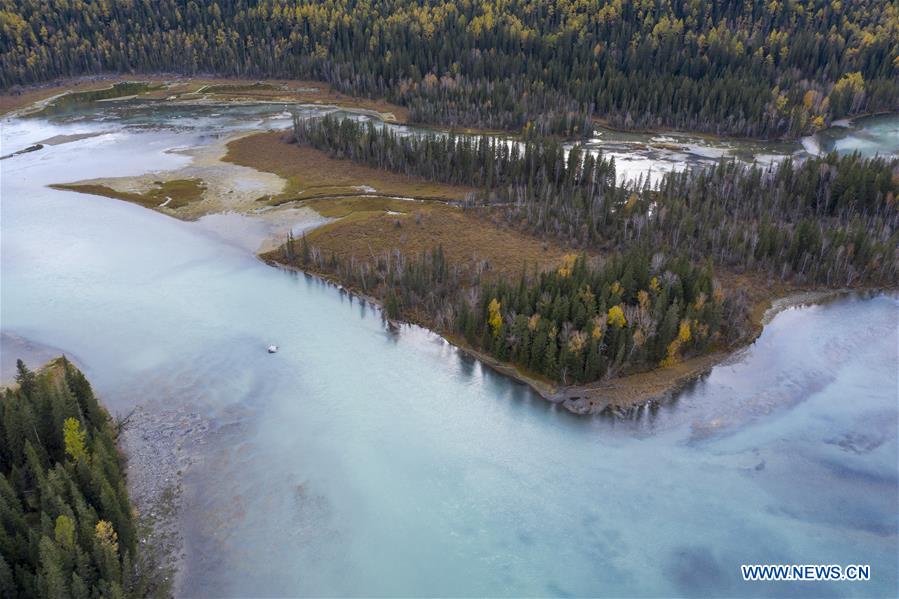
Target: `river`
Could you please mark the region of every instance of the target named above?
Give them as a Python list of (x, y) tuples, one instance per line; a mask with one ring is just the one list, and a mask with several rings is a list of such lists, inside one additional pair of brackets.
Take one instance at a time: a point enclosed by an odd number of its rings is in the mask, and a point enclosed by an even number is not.
[[(391, 334), (375, 309), (317, 280), (268, 267), (228, 235), (116, 200), (48, 189), (46, 184), (179, 168), (191, 158), (168, 150), (198, 145), (237, 129), (287, 125), (282, 107), (262, 106), (116, 111), (107, 107), (73, 119), (6, 119), (2, 125), (2, 155), (57, 135), (98, 134), (2, 161), (0, 326), (7, 355), (23, 346), (63, 348), (85, 372), (113, 414), (139, 408), (139, 425), (129, 432), (130, 476), (142, 481), (141, 468), (159, 468), (165, 478), (183, 472), (179, 528), (184, 540), (182, 594), (189, 596), (477, 595), (746, 596), (896, 596), (898, 504), (897, 423), (899, 297), (891, 294), (850, 295), (827, 303), (785, 310), (773, 319), (757, 342), (664, 406), (638, 411), (631, 419), (577, 418), (464, 356), (439, 337), (415, 326)], [(870, 582), (744, 583), (739, 568), (742, 563), (871, 564)], [(264, 351), (271, 342), (282, 347), (276, 355)]]

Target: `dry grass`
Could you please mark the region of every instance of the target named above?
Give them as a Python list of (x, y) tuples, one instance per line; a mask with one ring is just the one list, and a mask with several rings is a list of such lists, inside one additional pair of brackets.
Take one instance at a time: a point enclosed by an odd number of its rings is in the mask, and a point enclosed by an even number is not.
[(107, 186), (95, 184), (59, 184), (50, 186), (56, 189), (73, 191), (128, 201), (149, 208), (155, 209), (163, 207), (175, 210), (202, 199), (205, 187), (200, 179), (176, 179), (163, 182), (156, 182), (151, 190), (141, 193), (127, 192), (114, 189)]
[[(275, 205), (296, 200), (325, 216), (338, 219), (307, 234), (309, 242), (327, 255), (368, 260), (396, 250), (410, 256), (442, 245), (449, 261), (463, 272), (485, 271), (487, 277), (501, 273), (516, 278), (524, 269), (557, 267), (565, 251), (559, 245), (540, 241), (530, 236), (494, 224), (486, 212), (468, 211), (443, 203), (448, 200), (460, 200), (474, 188), (441, 184), (354, 164), (350, 161), (331, 158), (321, 151), (286, 142), (284, 132), (270, 132), (247, 136), (230, 142), (224, 160), (276, 174), (288, 180), (287, 190), (279, 196), (264, 200)], [(363, 190), (363, 186), (376, 191)]]
[(229, 83), (210, 85), (204, 89), (204, 93), (254, 93), (276, 89), (276, 87), (268, 83), (256, 82), (254, 83), (241, 83), (237, 84)]
[(427, 204), (404, 202), (409, 205), (404, 214), (390, 214), (383, 212), (354, 212), (351, 216), (321, 227), (307, 235), (308, 242), (328, 255), (333, 253), (344, 258), (354, 257), (358, 260), (367, 260), (397, 249), (410, 256), (442, 245), (449, 262), (464, 272), (474, 272), (485, 266), (484, 274), (488, 277), (500, 275), (515, 278), (525, 270), (555, 268), (561, 263), (565, 250), (558, 245), (542, 242), (534, 238), (495, 224), (473, 211), (463, 212), (460, 208), (434, 203)]
[(281, 132), (266, 132), (240, 138), (229, 143), (225, 161), (277, 174), (289, 182), (283, 194), (263, 200), (275, 206), (289, 201), (350, 196), (393, 196), (440, 200), (461, 200), (472, 188), (435, 183), (423, 179), (396, 174), (382, 170), (358, 165), (348, 160), (332, 159), (324, 152), (285, 141), (288, 134)]

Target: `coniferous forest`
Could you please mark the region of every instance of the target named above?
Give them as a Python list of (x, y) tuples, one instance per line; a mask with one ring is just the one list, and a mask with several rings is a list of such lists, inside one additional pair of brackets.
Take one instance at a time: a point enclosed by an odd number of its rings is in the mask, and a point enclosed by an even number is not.
[[(567, 149), (555, 139), (531, 136), (518, 143), (490, 136), (409, 135), (367, 122), (329, 116), (316, 119), (294, 119), (293, 141), (365, 165), (431, 180), (478, 187), (464, 202), (465, 209), (485, 211), (525, 233), (570, 246), (585, 255), (570, 254), (562, 268), (548, 272), (524, 272), (518, 280), (485, 280), (448, 264), (440, 247), (416, 257), (395, 253), (351, 263), (323, 254), (303, 240), (289, 240), (283, 259), (329, 274), (383, 300), (389, 318), (412, 318), (465, 338), (470, 345), (538, 374), (566, 384), (588, 382), (624, 372), (670, 364), (713, 347), (728, 347), (747, 337), (749, 326), (748, 302), (743, 291), (724, 289), (713, 275), (717, 269), (810, 286), (892, 285), (899, 277), (896, 249), (899, 244), (899, 160), (830, 155), (794, 164), (790, 159), (768, 169), (725, 161), (714, 168), (670, 173), (656, 186), (616, 182), (615, 163), (576, 144)], [(598, 264), (585, 253), (607, 256)]]
[(162, 580), (158, 579), (139, 555), (137, 527), (125, 485), (123, 460), (116, 445), (116, 426), (98, 402), (84, 375), (63, 358), (40, 372), (32, 372), (19, 360), (16, 390), (6, 389), (0, 402), (0, 588), (0, 597), (108, 598), (162, 596), (168, 592)]
[(588, 152), (577, 143), (568, 151), (553, 138), (531, 138), (519, 144), (489, 136), (401, 135), (386, 127), (328, 116), (318, 119), (294, 119), (294, 139), (337, 157), (384, 169), (443, 182), (473, 186), (482, 189), (467, 200), (468, 205), (492, 207), (503, 212), (508, 222), (539, 236), (550, 236), (584, 250), (622, 251), (639, 245), (681, 253), (697, 261), (712, 257), (717, 265), (764, 271), (779, 278), (814, 284), (889, 283), (899, 276), (895, 250), (899, 241), (899, 160), (830, 155), (795, 164), (790, 159), (769, 168), (723, 161), (717, 168), (668, 173), (658, 186), (616, 182), (614, 160)]
[(0, 84), (2, 88), (85, 74), (158, 72), (205, 73), (243, 77), (308, 78), (325, 81), (345, 93), (383, 97), (409, 108), (414, 122), (568, 134), (587, 133), (595, 116), (623, 128), (669, 127), (760, 137), (794, 136), (824, 127), (834, 119), (861, 113), (899, 108), (899, 6), (879, 0), (784, 2), (760, 0), (656, 0), (464, 2), (391, 0), (387, 2), (280, 0), (217, 2), (190, 0), (131, 1), (1, 0), (0, 5)]
[(298, 251), (283, 258), (289, 263), (336, 276), (339, 280), (382, 299), (388, 318), (412, 318), (463, 339), (471, 346), (534, 374), (565, 384), (585, 383), (616, 375), (670, 365), (714, 347), (728, 347), (746, 337), (749, 305), (743, 293), (727, 293), (714, 278), (711, 266), (697, 267), (685, 258), (668, 258), (663, 252), (651, 253), (642, 249), (612, 255), (597, 266), (582, 255), (569, 254), (560, 268), (547, 272), (522, 273), (517, 281), (502, 279), (482, 282), (447, 262), (441, 247), (414, 257), (395, 252), (371, 262), (343, 262), (334, 255), (326, 256), (302, 240), (289, 242), (285, 252)]

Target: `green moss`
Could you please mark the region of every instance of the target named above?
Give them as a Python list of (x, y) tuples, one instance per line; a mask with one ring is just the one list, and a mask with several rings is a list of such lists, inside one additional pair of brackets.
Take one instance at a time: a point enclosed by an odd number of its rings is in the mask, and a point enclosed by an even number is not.
[(143, 193), (127, 192), (114, 189), (104, 185), (94, 184), (63, 184), (51, 185), (52, 188), (108, 197), (127, 201), (141, 205), (148, 208), (157, 208), (164, 207), (170, 209), (178, 209), (201, 199), (206, 187), (201, 179), (177, 179), (164, 182), (160, 181), (155, 183), (153, 188)]

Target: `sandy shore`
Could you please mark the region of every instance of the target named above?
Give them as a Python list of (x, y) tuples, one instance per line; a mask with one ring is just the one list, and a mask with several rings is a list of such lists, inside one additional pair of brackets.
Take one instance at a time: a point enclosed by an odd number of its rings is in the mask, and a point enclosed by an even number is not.
[(174, 596), (178, 596), (183, 580), (187, 551), (181, 518), (181, 510), (183, 503), (183, 481), (193, 464), (202, 461), (200, 449), (207, 443), (212, 425), (199, 407), (182, 403), (176, 404), (157, 397), (140, 403), (130, 415), (128, 424), (120, 441), (122, 449), (128, 458), (127, 479), (129, 494), (138, 513), (142, 536), (142, 546), (152, 560), (159, 565), (160, 575), (171, 579)]
[(144, 194), (151, 190), (158, 182), (192, 179), (201, 179), (205, 187), (201, 200), (176, 208), (169, 208), (162, 202), (153, 209), (183, 220), (194, 220), (205, 215), (228, 212), (249, 214), (258, 212), (260, 207), (256, 200), (263, 196), (280, 194), (287, 181), (278, 176), (221, 160), (227, 152), (227, 143), (251, 133), (236, 133), (206, 145), (188, 148), (170, 150), (171, 153), (190, 157), (191, 161), (187, 166), (177, 169), (151, 172), (135, 176), (100, 178), (81, 180), (71, 183), (77, 185), (103, 186), (118, 192)]
[(222, 160), (228, 152), (228, 143), (257, 132), (241, 132), (226, 136), (205, 145), (171, 150), (171, 152), (191, 157), (190, 164), (178, 169), (150, 172), (135, 176), (97, 178), (77, 181), (53, 187), (93, 195), (101, 188), (107, 190), (98, 194), (128, 201), (135, 194), (144, 197), (163, 182), (194, 180), (201, 181), (203, 189), (200, 199), (171, 206), (167, 200), (151, 206), (141, 201), (136, 203), (181, 220), (194, 221), (198, 227), (254, 253), (274, 250), (286, 239), (288, 232), (299, 233), (327, 223), (331, 221), (311, 208), (289, 204), (271, 206), (258, 202), (259, 198), (280, 194), (288, 182), (280, 176)]

